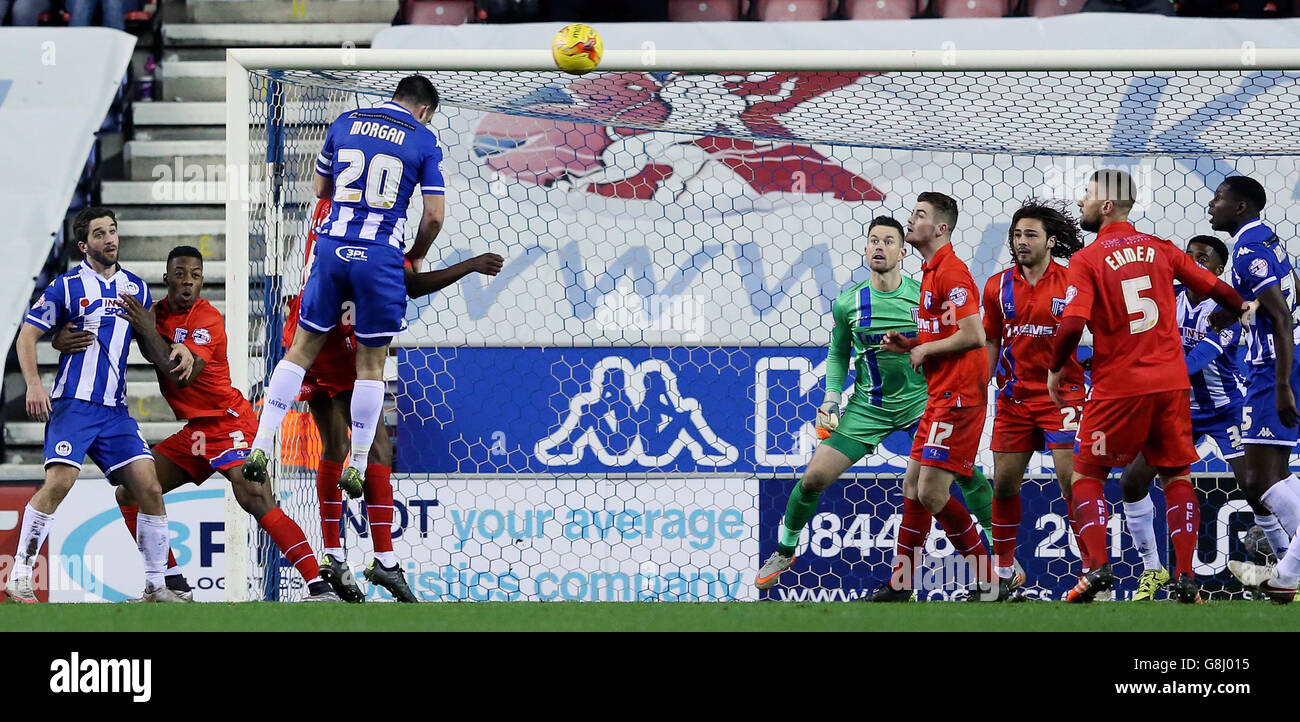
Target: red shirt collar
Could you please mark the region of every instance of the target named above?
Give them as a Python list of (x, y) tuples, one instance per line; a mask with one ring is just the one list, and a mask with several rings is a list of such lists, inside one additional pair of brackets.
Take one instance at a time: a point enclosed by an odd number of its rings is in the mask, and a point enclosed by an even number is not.
[(956, 256), (950, 242), (939, 249), (929, 261), (923, 263), (922, 270), (925, 271), (933, 269), (949, 256)]
[[(169, 297), (165, 296), (156, 304), (156, 310), (164, 316), (168, 316), (177, 312), (172, 309), (169, 302)], [(191, 313), (201, 305), (207, 303), (206, 298), (198, 297), (186, 313)]]
[(1116, 237), (1127, 235), (1135, 234), (1136, 230), (1132, 223), (1127, 221), (1111, 223), (1101, 228), (1098, 233), (1098, 239)]
[[(1065, 267), (1057, 263), (1049, 258), (1048, 268), (1040, 278), (1040, 282), (1052, 275), (1064, 270)], [(1027, 279), (1023, 275), (1022, 268), (1019, 264), (1015, 264), (1012, 268), (1013, 277), (1021, 281), (1028, 283)]]

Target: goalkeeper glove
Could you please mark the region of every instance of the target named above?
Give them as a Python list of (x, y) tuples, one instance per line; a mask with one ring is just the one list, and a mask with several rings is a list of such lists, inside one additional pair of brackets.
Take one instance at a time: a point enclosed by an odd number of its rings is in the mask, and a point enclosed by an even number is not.
[[(819, 438), (829, 438), (829, 432), (833, 432), (838, 426), (840, 419), (840, 394), (836, 392), (827, 392), (824, 402), (817, 412), (817, 425)], [(823, 431), (827, 432), (823, 437)]]

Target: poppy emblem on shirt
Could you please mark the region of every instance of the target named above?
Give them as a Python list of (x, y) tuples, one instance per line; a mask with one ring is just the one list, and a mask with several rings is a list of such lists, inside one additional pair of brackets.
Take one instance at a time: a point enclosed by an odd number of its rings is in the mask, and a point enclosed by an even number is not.
[(1262, 278), (1266, 276), (1268, 272), (1268, 264), (1266, 259), (1262, 258), (1255, 258), (1249, 265), (1250, 272), (1257, 278)]
[(211, 336), (208, 330), (204, 328), (194, 330), (192, 338), (197, 345), (205, 345), (211, 342)]

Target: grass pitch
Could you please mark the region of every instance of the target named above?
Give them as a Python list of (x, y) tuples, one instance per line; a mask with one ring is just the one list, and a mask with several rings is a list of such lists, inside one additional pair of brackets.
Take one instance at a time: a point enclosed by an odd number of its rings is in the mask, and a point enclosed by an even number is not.
[(1013, 604), (922, 603), (879, 605), (847, 603), (622, 603), (534, 602), (426, 603), (422, 604), (368, 603), (362, 605), (266, 603), (166, 605), (150, 604), (82, 604), (0, 605), (0, 631), (228, 632), (233, 631), (432, 631), (486, 632), (563, 631), (626, 631), (649, 632), (690, 631), (752, 632), (977, 631), (989, 632), (1114, 631), (1300, 631), (1300, 608), (1282, 607), (1264, 602), (1233, 601), (1187, 607), (1168, 602), (1145, 604), (1114, 602), (1079, 606), (1048, 602)]

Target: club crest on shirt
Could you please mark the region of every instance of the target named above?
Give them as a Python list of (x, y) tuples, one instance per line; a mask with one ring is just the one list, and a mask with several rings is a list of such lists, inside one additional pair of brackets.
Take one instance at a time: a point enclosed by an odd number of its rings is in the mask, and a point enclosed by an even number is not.
[(1223, 329), (1220, 333), (1220, 345), (1227, 349), (1232, 343), (1233, 333), (1231, 329)]
[(933, 297), (932, 296), (932, 292), (927, 290), (926, 292), (925, 290), (922, 304), (925, 308), (930, 309), (932, 304)]
[(124, 287), (127, 294), (132, 295), (136, 295), (140, 292), (140, 287), (135, 282), (127, 280)]
[(186, 339), (188, 334), (187, 329), (182, 328), (178, 328), (174, 330), (173, 343), (184, 343), (185, 339)]
[(1055, 316), (1060, 316), (1066, 308), (1068, 302), (1067, 302), (1066, 298), (1052, 298), (1051, 301), (1052, 314)]
[(968, 299), (969, 295), (966, 288), (959, 286), (951, 289), (948, 295), (949, 301), (955, 306), (959, 307), (964, 306)]
[(1265, 258), (1257, 258), (1250, 262), (1249, 269), (1251, 274), (1258, 278), (1262, 278), (1266, 276), (1268, 271), (1268, 264)]
[(919, 307), (914, 307), (910, 309), (913, 322), (915, 323), (919, 323), (919, 311), (920, 311)]
[(208, 330), (204, 328), (200, 328), (193, 331), (192, 337), (194, 342), (199, 345), (207, 345), (211, 340), (211, 336)]

